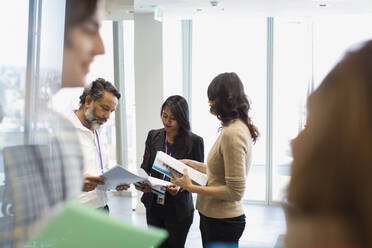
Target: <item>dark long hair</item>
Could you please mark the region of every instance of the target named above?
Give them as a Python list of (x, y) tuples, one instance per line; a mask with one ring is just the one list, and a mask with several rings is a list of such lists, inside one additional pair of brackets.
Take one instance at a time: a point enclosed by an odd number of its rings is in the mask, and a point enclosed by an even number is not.
[(167, 98), (166, 100), (162, 105), (160, 114), (161, 116), (165, 107), (168, 106), (172, 114), (177, 122), (179, 126), (178, 134), (175, 138), (173, 146), (176, 151), (181, 152), (190, 152), (192, 148), (192, 144), (190, 132), (189, 111), (188, 103), (184, 97), (178, 95), (174, 95)]
[(236, 73), (232, 72), (233, 73), (224, 73), (220, 74), (213, 79), (208, 88), (207, 95), (208, 93), (208, 100), (212, 102), (211, 109), (211, 113), (216, 114), (217, 118), (221, 121), (223, 126), (228, 124), (231, 121), (235, 119), (239, 119), (243, 121), (247, 126), (251, 134), (253, 140), (255, 143), (259, 135), (258, 129), (254, 126), (251, 119), (248, 114), (250, 109), (250, 105), (246, 95), (245, 94), (243, 85), (240, 79)]

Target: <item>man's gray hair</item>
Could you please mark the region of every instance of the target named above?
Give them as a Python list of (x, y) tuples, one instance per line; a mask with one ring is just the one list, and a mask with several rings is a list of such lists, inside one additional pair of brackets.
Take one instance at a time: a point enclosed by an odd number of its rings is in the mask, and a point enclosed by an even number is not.
[(80, 108), (85, 104), (86, 98), (87, 96), (91, 96), (92, 100), (94, 101), (102, 97), (106, 91), (107, 92), (111, 93), (119, 100), (121, 96), (121, 95), (114, 85), (107, 81), (101, 78), (98, 78), (89, 85), (89, 86), (84, 89), (83, 93), (80, 97)]

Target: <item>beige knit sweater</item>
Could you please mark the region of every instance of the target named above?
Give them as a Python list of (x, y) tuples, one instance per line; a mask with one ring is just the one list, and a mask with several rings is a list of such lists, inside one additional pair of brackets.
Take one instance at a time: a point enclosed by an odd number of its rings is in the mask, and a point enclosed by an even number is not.
[(228, 126), (224, 127), (209, 153), (207, 161), (207, 171), (208, 181), (207, 186), (218, 186), (221, 198), (219, 199), (204, 195), (199, 194), (197, 198), (196, 208), (205, 216), (215, 218), (230, 218), (239, 216), (244, 213), (241, 203), (245, 188), (247, 173), (251, 163), (252, 139), (248, 127), (240, 120), (236, 120), (231, 122)]

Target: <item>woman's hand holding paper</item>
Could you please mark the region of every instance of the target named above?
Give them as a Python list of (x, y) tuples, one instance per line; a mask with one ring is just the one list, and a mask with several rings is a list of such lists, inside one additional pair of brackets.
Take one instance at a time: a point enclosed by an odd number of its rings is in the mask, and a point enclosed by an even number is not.
[(140, 182), (139, 185), (139, 186), (135, 184), (135, 188), (140, 191), (146, 193), (151, 192), (152, 190), (150, 185), (144, 182)]
[(192, 190), (193, 185), (190, 178), (189, 177), (187, 169), (184, 169), (184, 175), (181, 177), (177, 177), (175, 173), (173, 171), (172, 174), (174, 179), (171, 180), (171, 182), (190, 192), (194, 192)]

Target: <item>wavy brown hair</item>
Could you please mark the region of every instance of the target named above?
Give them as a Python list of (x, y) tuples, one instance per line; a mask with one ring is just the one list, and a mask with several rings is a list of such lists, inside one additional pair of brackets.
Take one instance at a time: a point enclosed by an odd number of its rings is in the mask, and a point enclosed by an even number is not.
[(352, 236), (364, 247), (372, 247), (372, 125), (372, 40), (357, 49), (349, 52), (345, 56), (327, 76), (316, 91), (311, 94), (308, 100), (308, 114), (306, 127), (292, 143), (293, 161), (291, 171), (291, 178), (287, 191), (288, 202), (294, 212), (302, 216), (312, 218), (325, 216), (345, 220), (353, 232)]
[(255, 143), (259, 135), (258, 129), (253, 124), (251, 119), (249, 115), (250, 104), (245, 94), (243, 84), (237, 74), (233, 72), (229, 73), (224, 73), (220, 74), (213, 79), (208, 88), (207, 92), (209, 101), (212, 102), (210, 111), (217, 116), (218, 119), (221, 120), (223, 126), (228, 124), (231, 121), (235, 119), (241, 119), (247, 126), (251, 134), (253, 140)]

